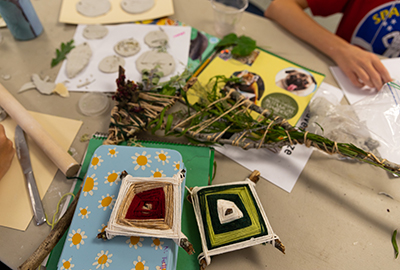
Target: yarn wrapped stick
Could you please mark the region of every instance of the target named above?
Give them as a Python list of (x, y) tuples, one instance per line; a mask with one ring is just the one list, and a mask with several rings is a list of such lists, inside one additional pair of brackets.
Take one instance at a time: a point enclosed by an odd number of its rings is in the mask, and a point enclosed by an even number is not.
[[(190, 139), (192, 143), (209, 144), (228, 144), (246, 149), (253, 148), (266, 148), (277, 153), (283, 147), (288, 145), (303, 144), (309, 147), (313, 147), (330, 154), (337, 154), (348, 158), (355, 159), (378, 167), (400, 176), (400, 166), (364, 150), (352, 144), (336, 142), (322, 136), (310, 133), (302, 129), (291, 126), (286, 119), (276, 115), (269, 110), (261, 108), (238, 92), (233, 86), (241, 83), (241, 79), (236, 77), (230, 78), (223, 76), (212, 77), (206, 86), (201, 85), (195, 78), (191, 78), (185, 86), (175, 82), (184, 80), (184, 76), (150, 90), (145, 90), (141, 85), (125, 79), (124, 70), (121, 66), (117, 83), (118, 88), (114, 97), (116, 104), (112, 111), (108, 138), (104, 144), (116, 144), (134, 137), (137, 132), (147, 130), (154, 132), (158, 130), (164, 130), (165, 135), (185, 136)], [(167, 114), (168, 109), (175, 105), (177, 100), (183, 103), (186, 109)], [(194, 104), (188, 100), (188, 88), (200, 98)]]
[(290, 130), (281, 129), (267, 131), (267, 135), (269, 132), (274, 137), (278, 136), (279, 141), (277, 141), (266, 143), (254, 142), (243, 137), (236, 139), (224, 139), (219, 137), (223, 134), (221, 133), (207, 134), (190, 131), (186, 131), (182, 128), (178, 127), (171, 128), (180, 134), (184, 133), (201, 143), (213, 142), (220, 144), (228, 144), (246, 149), (255, 148), (266, 148), (277, 153), (281, 147), (289, 145), (302, 144), (308, 147), (314, 147), (328, 154), (337, 154), (344, 157), (360, 160), (361, 161), (379, 167), (397, 175), (400, 176), (400, 166), (397, 164), (365, 151), (351, 144), (343, 143), (339, 143), (330, 140), (322, 136), (304, 131), (294, 129)]
[[(253, 148), (266, 148), (277, 153), (282, 147), (289, 145), (302, 144), (308, 147), (313, 147), (329, 154), (337, 154), (341, 156), (361, 161), (379, 167), (392, 173), (400, 176), (400, 165), (389, 161), (364, 150), (352, 144), (336, 142), (317, 134), (310, 133), (302, 129), (296, 128), (292, 126), (283, 118), (275, 115), (268, 110), (261, 108), (243, 96), (236, 90), (227, 86), (227, 79), (220, 77), (215, 80), (222, 80), (225, 86), (220, 91), (220, 95), (215, 94), (217, 90), (221, 89), (217, 81), (213, 86), (206, 98), (202, 98), (195, 104), (185, 104), (191, 109), (184, 114), (180, 116), (168, 130), (166, 134), (184, 135), (193, 139), (193, 142), (206, 144), (211, 143), (222, 144), (228, 144), (246, 149)], [(200, 91), (197, 87), (195, 91)]]

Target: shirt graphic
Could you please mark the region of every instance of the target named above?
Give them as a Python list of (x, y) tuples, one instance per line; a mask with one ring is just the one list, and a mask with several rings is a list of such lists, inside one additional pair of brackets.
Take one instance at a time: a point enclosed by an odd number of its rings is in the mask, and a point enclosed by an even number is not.
[(368, 51), (388, 57), (398, 57), (400, 54), (400, 3), (396, 1), (394, 2), (390, 2), (379, 6), (368, 13), (360, 22), (355, 30), (351, 39), (351, 43), (361, 47)]

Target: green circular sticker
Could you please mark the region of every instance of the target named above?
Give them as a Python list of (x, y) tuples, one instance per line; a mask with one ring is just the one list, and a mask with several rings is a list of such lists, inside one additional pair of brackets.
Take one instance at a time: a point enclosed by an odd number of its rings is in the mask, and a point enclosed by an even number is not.
[(282, 117), (286, 119), (290, 119), (294, 117), (297, 113), (299, 108), (297, 102), (291, 97), (285, 94), (279, 93), (274, 93), (268, 95), (264, 97), (261, 103), (261, 107), (264, 109), (268, 109), (269, 110), (275, 115), (281, 116)]

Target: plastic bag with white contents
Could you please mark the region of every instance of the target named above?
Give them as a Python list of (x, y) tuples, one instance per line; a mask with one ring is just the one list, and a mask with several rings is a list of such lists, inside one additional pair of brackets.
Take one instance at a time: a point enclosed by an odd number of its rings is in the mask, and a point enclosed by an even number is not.
[(399, 164), (400, 162), (400, 83), (397, 81), (386, 83), (383, 87), (376, 95), (367, 97), (353, 104), (352, 106), (360, 121), (365, 122), (367, 127), (370, 131), (372, 136), (376, 136), (376, 138), (380, 143), (378, 150), (381, 156), (382, 157)]
[(310, 103), (310, 117), (309, 124), (307, 128), (307, 131), (323, 136), (333, 141), (352, 144), (368, 152), (374, 153), (375, 155), (379, 155), (377, 148), (380, 144), (372, 138), (371, 133), (367, 128), (365, 123), (359, 121), (353, 109), (350, 105), (343, 105), (331, 99), (331, 97), (325, 95), (323, 96), (319, 96)]
[(400, 87), (398, 83), (394, 82), (390, 82), (383, 87), (376, 95), (367, 97), (352, 105), (342, 105), (327, 93), (318, 98), (315, 98), (310, 104), (310, 113), (311, 117), (307, 131), (322, 135), (334, 141), (345, 143), (351, 143), (364, 150), (396, 163), (400, 163), (400, 120), (399, 116), (400, 112)]

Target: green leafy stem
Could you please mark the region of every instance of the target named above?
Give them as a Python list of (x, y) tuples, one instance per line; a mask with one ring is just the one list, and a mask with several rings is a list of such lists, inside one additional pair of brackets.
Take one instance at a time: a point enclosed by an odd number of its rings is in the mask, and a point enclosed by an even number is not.
[(61, 43), (60, 49), (56, 49), (56, 57), (52, 59), (51, 63), (51, 67), (53, 67), (65, 59), (66, 59), (66, 55), (76, 46), (73, 45), (74, 41), (75, 40), (72, 40), (66, 43)]
[[(165, 135), (186, 136), (199, 143), (210, 143), (229, 144), (241, 147), (245, 149), (252, 148), (267, 148), (276, 151), (286, 145), (303, 144), (309, 147), (314, 147), (330, 154), (337, 154), (377, 166), (390, 172), (400, 175), (400, 166), (361, 149), (352, 144), (335, 142), (323, 137), (289, 125), (285, 119), (275, 115), (268, 110), (263, 109), (243, 97), (240, 93), (229, 86), (241, 81), (238, 77), (227, 78), (223, 76), (215, 76), (209, 81), (208, 86), (204, 89), (200, 86), (193, 87), (193, 91), (200, 95), (202, 91), (206, 93), (194, 104), (190, 104), (187, 99), (183, 102), (189, 109), (184, 115), (181, 111), (179, 115), (168, 114), (164, 111), (159, 118), (152, 121), (150, 129), (154, 132), (159, 129), (165, 128)], [(260, 116), (255, 117), (254, 112)]]

